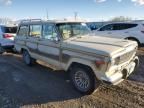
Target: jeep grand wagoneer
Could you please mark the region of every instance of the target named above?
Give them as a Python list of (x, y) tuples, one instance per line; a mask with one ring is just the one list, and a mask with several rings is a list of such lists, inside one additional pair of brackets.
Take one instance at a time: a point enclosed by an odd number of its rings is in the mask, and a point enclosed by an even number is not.
[(135, 54), (138, 46), (136, 42), (127, 40), (111, 38), (106, 37), (94, 36), (86, 25), (85, 23), (76, 21), (45, 21), (39, 20), (41, 21), (28, 20), (30, 21), (23, 21), (19, 24), (19, 28), (15, 40), (15, 48), (18, 52), (22, 53), (24, 62), (28, 65), (30, 65), (37, 60), (41, 60), (56, 67), (60, 70), (63, 70), (70, 73), (70, 77), (72, 82), (77, 90), (83, 93), (87, 94), (91, 93), (98, 88), (99, 84), (104, 82), (110, 84), (117, 84), (126, 78), (134, 71), (138, 64), (138, 58)]

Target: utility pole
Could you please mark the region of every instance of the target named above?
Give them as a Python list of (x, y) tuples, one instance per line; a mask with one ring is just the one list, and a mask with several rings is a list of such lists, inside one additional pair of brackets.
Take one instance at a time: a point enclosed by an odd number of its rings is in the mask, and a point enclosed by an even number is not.
[(78, 12), (74, 12), (74, 19), (77, 20)]
[(46, 19), (48, 20), (49, 19), (49, 15), (47, 9), (46, 11)]

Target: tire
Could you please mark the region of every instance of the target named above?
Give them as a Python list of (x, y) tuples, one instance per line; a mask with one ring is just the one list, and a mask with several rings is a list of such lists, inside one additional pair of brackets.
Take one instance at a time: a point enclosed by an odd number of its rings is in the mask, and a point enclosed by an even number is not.
[(0, 54), (3, 54), (5, 51), (1, 45), (0, 46)]
[(23, 53), (23, 59), (26, 65), (31, 66), (34, 64), (35, 60), (36, 59), (33, 59), (30, 55), (27, 50), (24, 50)]
[(77, 90), (81, 93), (84, 94), (90, 94), (94, 92), (94, 90), (98, 88), (100, 84), (98, 80), (96, 80), (96, 78), (94, 74), (91, 69), (87, 68), (89, 67), (81, 66), (74, 66), (70, 71), (70, 77), (71, 81), (76, 89)]

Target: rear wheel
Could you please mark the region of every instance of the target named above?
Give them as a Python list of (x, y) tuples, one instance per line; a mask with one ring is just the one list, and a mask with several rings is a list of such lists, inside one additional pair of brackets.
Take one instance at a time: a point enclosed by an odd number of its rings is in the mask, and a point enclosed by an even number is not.
[(99, 83), (100, 84), (98, 80), (96, 80), (95, 76), (92, 71), (92, 70), (87, 67), (81, 66), (75, 66), (70, 70), (70, 74), (71, 80), (75, 88), (79, 91), (84, 94), (92, 94), (90, 93), (94, 92), (95, 89), (99, 87)]
[(23, 59), (26, 65), (32, 66), (31, 65), (35, 62), (35, 58), (34, 60), (30, 55), (27, 50), (24, 50), (23, 53)]

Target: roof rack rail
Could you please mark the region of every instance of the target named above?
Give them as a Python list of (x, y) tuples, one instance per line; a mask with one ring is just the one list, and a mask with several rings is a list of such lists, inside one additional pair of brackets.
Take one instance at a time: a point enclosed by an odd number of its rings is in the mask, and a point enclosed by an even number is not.
[(42, 21), (42, 19), (25, 19), (27, 20), (22, 20), (21, 23), (29, 22), (36, 21)]

